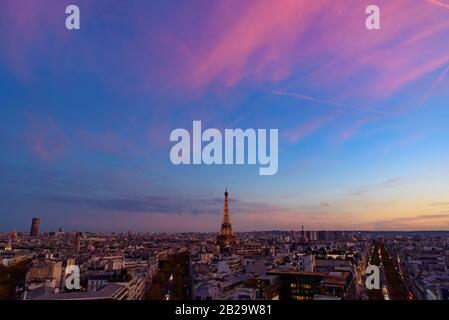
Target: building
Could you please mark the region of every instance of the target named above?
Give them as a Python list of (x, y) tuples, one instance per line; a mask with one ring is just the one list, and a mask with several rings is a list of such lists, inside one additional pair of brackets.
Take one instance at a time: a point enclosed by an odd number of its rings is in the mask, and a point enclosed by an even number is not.
[(297, 266), (299, 271), (312, 272), (316, 271), (315, 270), (315, 256), (311, 255), (304, 255), (302, 254), (298, 256), (298, 264)]
[(144, 272), (141, 273), (138, 272), (132, 273), (130, 279), (116, 282), (112, 282), (104, 279), (96, 283), (90, 283), (91, 287), (86, 291), (75, 291), (59, 292), (59, 290), (55, 290), (47, 285), (35, 286), (31, 288), (24, 294), (23, 299), (26, 300), (140, 300), (144, 299), (147, 282), (149, 274)]
[(240, 287), (235, 289), (234, 289), (227, 292), (223, 294), (220, 298), (220, 300), (256, 300), (257, 296), (257, 290), (253, 288), (244, 287)]
[(317, 239), (317, 232), (315, 231), (306, 231), (306, 236), (309, 241), (316, 241)]
[(44, 285), (55, 289), (60, 287), (62, 277), (63, 267), (61, 261), (55, 261), (46, 260), (42, 261), (34, 261), (32, 265), (28, 271), (26, 277), (26, 284), (31, 286), (36, 285), (44, 284)]
[(236, 239), (232, 230), (232, 226), (231, 226), (229, 210), (228, 199), (228, 194), (227, 189), (226, 187), (225, 196), (224, 210), (223, 219), (223, 223), (222, 223), (220, 232), (217, 238), (217, 242), (221, 245), (227, 245), (236, 243)]
[(334, 271), (329, 273), (325, 278), (322, 283), (322, 293), (323, 293), (320, 297), (321, 300), (327, 299), (333, 299), (337, 298), (341, 299), (346, 296), (351, 286), (352, 280), (353, 279), (351, 273), (346, 271)]
[(17, 231), (15, 229), (11, 232), (10, 236), (10, 240), (13, 241), (17, 241), (18, 237)]
[(317, 240), (322, 241), (333, 241), (337, 239), (337, 232), (335, 231), (317, 231), (316, 234)]
[(321, 284), (327, 275), (327, 273), (315, 272), (309, 272), (286, 270), (274, 269), (266, 273), (269, 275), (275, 275), (279, 277), (280, 284), (279, 297), (280, 300), (312, 300), (315, 295), (319, 295), (322, 291)]
[(258, 275), (265, 275), (266, 271), (266, 262), (267, 261), (263, 260), (245, 259), (243, 263), (244, 265), (243, 269), (245, 273), (250, 273)]
[(300, 237), (300, 241), (302, 242), (306, 242), (308, 241), (307, 234), (304, 229), (304, 226), (301, 227)]
[(248, 287), (257, 289), (257, 295), (256, 299), (269, 300), (279, 300), (280, 283), (278, 277), (273, 275), (267, 275), (263, 276), (259, 276), (248, 279), (245, 283), (245, 287)]
[(37, 237), (39, 236), (40, 222), (40, 218), (38, 217), (36, 217), (32, 219), (31, 229), (30, 232), (30, 236), (33, 237)]

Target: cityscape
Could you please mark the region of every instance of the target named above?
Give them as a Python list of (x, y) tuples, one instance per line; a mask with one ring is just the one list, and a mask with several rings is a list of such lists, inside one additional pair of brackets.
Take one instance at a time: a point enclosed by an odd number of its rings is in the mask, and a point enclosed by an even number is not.
[[(41, 219), (37, 217), (32, 219), (30, 232), (18, 232), (2, 233), (0, 239), (0, 299), (37, 300), (397, 300), (449, 300), (449, 232), (375, 232), (353, 231), (314, 231), (306, 230), (245, 232), (233, 233), (227, 187), (224, 196), (223, 220), (218, 233), (136, 233), (132, 231), (121, 233), (66, 232), (62, 229), (52, 232), (40, 232)], [(365, 269), (372, 265), (380, 267), (380, 286), (374, 289), (367, 287)], [(68, 279), (74, 275), (74, 269), (78, 278)]]
[[(244, 311), (261, 318), (286, 312), (287, 318), (301, 316), (307, 305), (317, 314), (365, 317), (366, 313), (385, 312), (384, 305), (396, 305), (412, 314), (419, 301), (449, 301), (449, 0), (131, 0), (0, 0), (0, 305), (12, 305), (15, 317), (25, 308), (34, 314), (47, 301), (93, 301), (102, 318), (126, 304), (122, 318), (142, 317), (161, 310), (170, 319), (183, 319), (195, 311), (198, 318), (232, 316)], [(73, 309), (59, 303), (65, 311), (51, 313), (64, 316)], [(21, 308), (38, 300), (39, 307)], [(351, 308), (354, 304), (362, 307), (360, 314)], [(383, 308), (372, 308), (374, 300)]]

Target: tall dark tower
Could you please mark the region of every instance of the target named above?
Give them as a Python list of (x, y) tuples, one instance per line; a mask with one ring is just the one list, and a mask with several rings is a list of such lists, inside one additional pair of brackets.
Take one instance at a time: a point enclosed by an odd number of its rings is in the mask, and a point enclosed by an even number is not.
[(35, 237), (39, 236), (40, 220), (40, 218), (36, 217), (32, 219), (32, 223), (31, 227), (30, 236)]
[(230, 221), (229, 209), (228, 200), (228, 196), (227, 187), (226, 190), (224, 194), (225, 196), (224, 208), (223, 221), (220, 232), (217, 238), (217, 239), (220, 244), (226, 245), (237, 242), (236, 241), (236, 240), (232, 230), (232, 227)]

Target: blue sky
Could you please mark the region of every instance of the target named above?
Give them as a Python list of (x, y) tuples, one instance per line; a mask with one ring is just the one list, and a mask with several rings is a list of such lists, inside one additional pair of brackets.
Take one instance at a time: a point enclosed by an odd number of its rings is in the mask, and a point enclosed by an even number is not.
[[(329, 1), (170, 1), (19, 1), (5, 0), (0, 5), (0, 208), (0, 230), (28, 230), (32, 217), (39, 216), (46, 231), (61, 227), (70, 230), (217, 231), (221, 222), (224, 186), (228, 186), (231, 199), (231, 217), (235, 230), (299, 229), (303, 225), (309, 229), (355, 229), (376, 230), (447, 229), (449, 225), (448, 170), (449, 66), (449, 5), (442, 1), (376, 1), (381, 10), (382, 30), (369, 31), (364, 26), (366, 1), (352, 1), (331, 5)], [(258, 166), (174, 166), (169, 159), (171, 130), (180, 127), (190, 129), (194, 120), (201, 120), (204, 128), (279, 128), (279, 170), (275, 176), (258, 176)], [(65, 30), (65, 5), (78, 4), (81, 11), (81, 30)]]

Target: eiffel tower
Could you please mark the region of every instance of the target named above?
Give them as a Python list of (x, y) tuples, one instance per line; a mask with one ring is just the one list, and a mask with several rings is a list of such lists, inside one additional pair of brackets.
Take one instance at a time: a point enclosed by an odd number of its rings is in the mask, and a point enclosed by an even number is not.
[(217, 238), (218, 243), (223, 245), (227, 245), (231, 244), (236, 243), (236, 239), (233, 233), (232, 228), (230, 221), (229, 209), (228, 202), (228, 192), (226, 187), (226, 190), (224, 194), (225, 196), (224, 208), (223, 221), (222, 223), (220, 232)]

